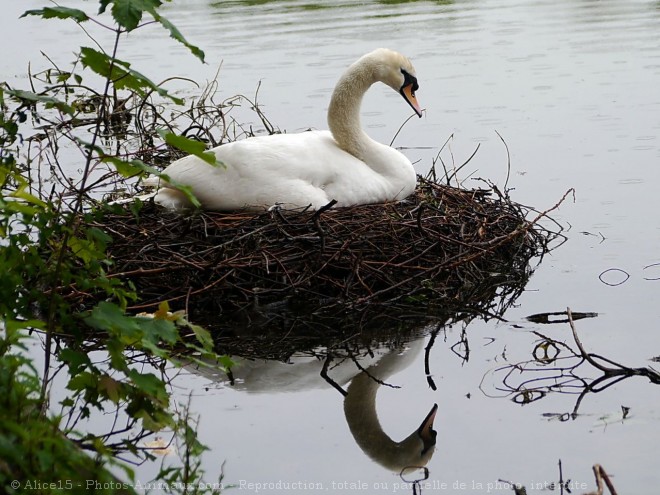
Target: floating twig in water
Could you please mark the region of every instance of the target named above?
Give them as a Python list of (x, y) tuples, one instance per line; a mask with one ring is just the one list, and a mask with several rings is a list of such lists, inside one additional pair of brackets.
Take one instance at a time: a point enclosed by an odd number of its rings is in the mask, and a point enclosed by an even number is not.
[[(496, 390), (504, 392), (506, 397), (510, 396), (513, 401), (520, 404), (525, 404), (542, 399), (552, 392), (559, 393), (579, 394), (571, 413), (555, 414), (546, 414), (547, 416), (556, 417), (563, 421), (577, 418), (581, 402), (587, 394), (601, 392), (626, 379), (635, 376), (647, 377), (653, 384), (660, 384), (660, 373), (651, 367), (637, 368), (623, 365), (603, 356), (586, 351), (578, 335), (573, 314), (569, 307), (565, 314), (570, 327), (577, 351), (565, 343), (553, 339), (538, 332), (533, 332), (542, 339), (535, 346), (532, 352), (533, 359), (500, 367), (484, 375), (480, 385), (481, 390), (488, 396), (483, 387), (486, 377), (490, 374), (505, 373), (500, 386), (495, 386)], [(602, 373), (601, 376), (594, 379), (584, 378), (577, 371), (585, 362)], [(525, 378), (517, 384), (510, 383), (513, 379), (521, 376)], [(628, 415), (627, 408), (622, 410), (624, 420)], [(546, 352), (551, 348), (553, 352)]]

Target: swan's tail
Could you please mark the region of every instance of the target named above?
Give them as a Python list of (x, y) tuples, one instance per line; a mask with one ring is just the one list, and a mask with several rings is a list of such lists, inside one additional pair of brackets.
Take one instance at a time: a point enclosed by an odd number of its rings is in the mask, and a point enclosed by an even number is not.
[(183, 210), (191, 208), (193, 206), (184, 193), (178, 190), (165, 187), (161, 187), (156, 193), (153, 200), (158, 204), (166, 208), (173, 210)]
[(138, 199), (144, 202), (149, 200), (157, 195), (157, 191), (151, 191), (142, 194), (126, 197), (120, 198), (109, 202), (109, 204), (116, 205), (126, 204), (131, 203)]
[(163, 181), (158, 177), (154, 175), (151, 175), (142, 181), (141, 184), (144, 187), (159, 187), (163, 185)]
[(184, 210), (193, 206), (184, 193), (175, 189), (169, 188), (167, 182), (156, 176), (150, 176), (142, 181), (140, 184), (144, 189), (156, 188), (155, 190), (147, 191), (141, 194), (112, 201), (111, 204), (127, 204), (139, 199), (143, 202), (153, 198), (154, 202), (166, 208), (174, 210)]

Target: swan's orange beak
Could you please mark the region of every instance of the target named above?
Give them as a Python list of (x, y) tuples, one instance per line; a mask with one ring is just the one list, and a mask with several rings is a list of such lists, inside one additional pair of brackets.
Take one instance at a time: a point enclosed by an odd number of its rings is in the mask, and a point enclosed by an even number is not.
[(417, 115), (421, 118), (422, 116), (422, 110), (416, 98), (413, 86), (415, 86), (411, 83), (401, 88), (400, 92), (404, 98), (415, 111)]

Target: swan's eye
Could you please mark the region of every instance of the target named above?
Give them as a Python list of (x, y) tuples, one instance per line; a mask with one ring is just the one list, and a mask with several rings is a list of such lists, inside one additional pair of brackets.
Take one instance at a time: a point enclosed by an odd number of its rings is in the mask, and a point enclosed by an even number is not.
[(401, 72), (404, 77), (404, 82), (402, 87), (411, 86), (411, 92), (412, 96), (415, 96), (415, 92), (419, 89), (419, 84), (418, 86), (417, 78), (406, 71), (405, 69), (401, 68)]

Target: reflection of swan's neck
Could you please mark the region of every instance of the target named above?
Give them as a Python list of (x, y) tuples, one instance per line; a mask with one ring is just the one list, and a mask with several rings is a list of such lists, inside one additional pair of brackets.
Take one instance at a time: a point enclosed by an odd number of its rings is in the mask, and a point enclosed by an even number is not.
[(364, 94), (377, 79), (377, 71), (376, 62), (368, 57), (364, 57), (349, 67), (336, 84), (328, 111), (328, 124), (333, 136), (339, 147), (358, 158), (364, 161), (365, 149), (372, 141), (362, 130), (360, 120), (360, 108)]
[(393, 365), (397, 364), (396, 359), (405, 361), (407, 356), (389, 355), (375, 365), (362, 372), (353, 379), (347, 390), (344, 402), (344, 410), (347, 422), (353, 436), (363, 451), (376, 462), (389, 469), (397, 471), (409, 466), (421, 466), (426, 464), (430, 459), (433, 453), (435, 442), (435, 432), (432, 428), (437, 406), (433, 407), (422, 423), (404, 440), (397, 442), (390, 438), (383, 429), (378, 418), (376, 410), (376, 394), (383, 380), (387, 379), (395, 370)]

